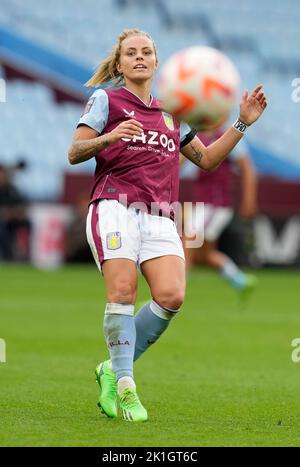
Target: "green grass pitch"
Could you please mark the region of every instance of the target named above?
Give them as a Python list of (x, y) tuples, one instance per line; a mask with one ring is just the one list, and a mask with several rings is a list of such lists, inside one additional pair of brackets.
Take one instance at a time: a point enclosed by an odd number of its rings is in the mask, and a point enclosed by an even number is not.
[[(1, 266), (0, 273), (0, 337), (5, 339), (7, 347), (7, 362), (0, 365), (0, 446), (108, 446), (296, 446), (300, 444), (300, 363), (293, 363), (291, 341), (300, 336), (299, 271), (262, 271), (258, 273), (259, 285), (246, 310), (237, 310), (235, 292), (212, 271), (198, 270), (189, 276), (185, 303), (180, 314), (173, 322), (163, 337), (135, 364), (135, 377), (140, 397), (149, 412), (149, 421), (142, 424), (132, 424), (119, 419), (111, 420), (101, 415), (96, 406), (98, 391), (93, 372), (96, 364), (107, 356), (102, 330), (102, 324), (105, 301), (103, 280), (94, 266), (80, 267), (67, 267), (55, 272), (41, 272), (29, 267)], [(140, 277), (138, 301), (143, 301), (149, 297), (148, 287)]]

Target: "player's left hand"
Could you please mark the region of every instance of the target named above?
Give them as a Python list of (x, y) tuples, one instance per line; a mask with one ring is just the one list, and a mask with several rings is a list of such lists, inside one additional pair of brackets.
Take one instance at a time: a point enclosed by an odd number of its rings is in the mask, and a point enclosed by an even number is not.
[(248, 95), (248, 91), (246, 89), (243, 95), (240, 105), (240, 120), (246, 124), (246, 125), (250, 125), (256, 121), (261, 115), (264, 111), (267, 106), (267, 102), (266, 97), (263, 91), (261, 91), (263, 86), (264, 85), (260, 84), (254, 89), (250, 95)]

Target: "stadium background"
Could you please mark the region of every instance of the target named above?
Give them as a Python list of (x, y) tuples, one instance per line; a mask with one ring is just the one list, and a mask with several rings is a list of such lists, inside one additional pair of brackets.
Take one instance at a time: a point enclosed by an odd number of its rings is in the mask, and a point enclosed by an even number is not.
[[(209, 272), (197, 271), (190, 278), (190, 295), (186, 307), (197, 307), (215, 311), (215, 318), (210, 322), (205, 312), (198, 329), (206, 328), (210, 334), (218, 319), (228, 334), (223, 343), (224, 331), (215, 330), (221, 341), (218, 365), (226, 365), (233, 351), (226, 339), (242, 338), (245, 320), (250, 328), (251, 340), (261, 360), (269, 356), (272, 363), (272, 345), (284, 352), (286, 360), (275, 379), (280, 386), (282, 378), (290, 378), (289, 397), (297, 386), (289, 358), (290, 342), (297, 334), (299, 318), (296, 312), (298, 269), (300, 262), (300, 147), (299, 143), (300, 85), (299, 31), (300, 7), (298, 0), (277, 1), (195, 0), (104, 0), (50, 0), (43, 2), (36, 0), (0, 0), (0, 72), (1, 84), (0, 107), (0, 164), (10, 167), (13, 181), (28, 203), (27, 212), (31, 225), (29, 253), (31, 262), (39, 268), (54, 268), (56, 275), (40, 275), (37, 271), (19, 263), (25, 262), (26, 256), (22, 250), (22, 235), (18, 242), (17, 265), (2, 264), (1, 269), (2, 281), (0, 298), (2, 328), (0, 332), (12, 354), (14, 346), (25, 368), (40, 376), (38, 354), (44, 352), (41, 342), (32, 338), (39, 333), (47, 337), (49, 352), (54, 352), (58, 363), (64, 350), (62, 338), (75, 342), (79, 335), (81, 344), (89, 345), (89, 330), (95, 343), (98, 335), (90, 321), (83, 332), (82, 310), (78, 308), (72, 318), (78, 320), (77, 327), (68, 330), (62, 316), (74, 304), (69, 281), (79, 284), (89, 279), (88, 292), (93, 295), (93, 302), (83, 298), (87, 290), (82, 288), (78, 304), (93, 310), (99, 308), (96, 270), (93, 265), (87, 269), (55, 269), (62, 265), (66, 227), (73, 218), (73, 205), (77, 205), (77, 215), (86, 199), (93, 170), (93, 161), (70, 167), (67, 160), (67, 151), (77, 122), (90, 91), (82, 85), (90, 76), (93, 69), (110, 50), (118, 34), (125, 28), (137, 27), (148, 31), (157, 43), (161, 64), (173, 52), (190, 45), (201, 44), (219, 48), (232, 58), (241, 74), (243, 86), (249, 88), (263, 82), (270, 106), (260, 122), (249, 129), (246, 139), (249, 152), (259, 174), (259, 214), (253, 223), (247, 224), (236, 218), (223, 239), (225, 248), (240, 262), (259, 268), (266, 266), (295, 267), (293, 271), (285, 270), (284, 282), (285, 296), (279, 294), (283, 270), (260, 272), (262, 286), (250, 308), (254, 313), (251, 318), (223, 314), (220, 305), (231, 311), (233, 295)], [(30, 384), (24, 392), (24, 401), (17, 390), (4, 398), (10, 408), (18, 401), (34, 413), (30, 403)], [(182, 175), (182, 199), (191, 196), (195, 171), (190, 166)], [(2, 443), (11, 444), (39, 444), (38, 433), (14, 439), (13, 430)], [(55, 307), (54, 319), (63, 325), (59, 333), (47, 313), (44, 317), (49, 336), (39, 321), (38, 307), (50, 312)], [(7, 381), (24, 381), (12, 363), (0, 368)], [(269, 345), (267, 356), (262, 357), (264, 336), (259, 334), (262, 322), (268, 327)], [(82, 362), (88, 354), (85, 349), (82, 355), (77, 351), (69, 356), (66, 369), (74, 356)], [(191, 317), (182, 322), (181, 332), (192, 332)], [(211, 417), (206, 428), (212, 426), (213, 437), (207, 439), (207, 444), (218, 442)], [(172, 337), (153, 353), (158, 358), (172, 341)], [(201, 298), (195, 294), (200, 280), (207, 289)], [(284, 439), (286, 443), (297, 438), (292, 427)], [(48, 443), (59, 443), (54, 427)], [(25, 162), (25, 168), (13, 170), (20, 160)], [(141, 299), (147, 299), (146, 287), (142, 285)], [(236, 437), (236, 443), (246, 443), (247, 438)], [(286, 311), (286, 320), (280, 332), (279, 327)], [(223, 402), (230, 394), (230, 379)], [(146, 369), (151, 370), (151, 357), (146, 362)], [(254, 438), (251, 442), (259, 444), (264, 438)], [(128, 442), (143, 443), (132, 436)], [(237, 372), (234, 376), (239, 381), (243, 376)], [(268, 392), (273, 381), (267, 378)], [(213, 297), (214, 287), (218, 287), (217, 297)], [(183, 356), (175, 351), (175, 361)], [(230, 409), (225, 434), (230, 424)], [(30, 339), (34, 340), (36, 347), (31, 348)], [(58, 299), (52, 297), (52, 286)], [(226, 435), (223, 444), (230, 444)], [(153, 437), (152, 444), (161, 440)], [(215, 387), (214, 398), (219, 393)], [(67, 390), (63, 395), (68, 401)]]

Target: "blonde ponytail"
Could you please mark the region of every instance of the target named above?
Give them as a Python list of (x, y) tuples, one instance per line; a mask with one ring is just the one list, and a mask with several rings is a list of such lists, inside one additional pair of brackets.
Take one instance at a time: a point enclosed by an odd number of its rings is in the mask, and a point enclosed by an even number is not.
[(135, 35), (142, 35), (148, 37), (152, 41), (157, 59), (157, 50), (155, 44), (153, 40), (149, 34), (141, 30), (137, 29), (126, 29), (119, 35), (117, 43), (112, 49), (111, 53), (101, 62), (93, 76), (85, 83), (85, 86), (90, 87), (98, 87), (112, 80), (112, 87), (117, 86), (124, 83), (124, 79), (123, 74), (118, 71), (117, 66), (119, 64), (121, 51), (121, 45), (124, 39), (130, 36)]

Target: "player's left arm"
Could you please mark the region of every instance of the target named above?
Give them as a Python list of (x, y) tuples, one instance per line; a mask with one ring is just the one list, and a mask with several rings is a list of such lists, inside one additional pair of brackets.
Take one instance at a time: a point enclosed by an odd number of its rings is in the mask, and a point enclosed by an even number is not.
[[(217, 140), (208, 146), (206, 147), (196, 135), (188, 144), (181, 148), (181, 153), (192, 162), (204, 170), (211, 171), (218, 167), (241, 139), (243, 134), (235, 128), (231, 127)], [(248, 90), (245, 90), (240, 105), (240, 113), (239, 120), (247, 126), (249, 126), (257, 120), (263, 113), (267, 105), (266, 97), (263, 91), (261, 91), (263, 85), (258, 85), (248, 97)]]

